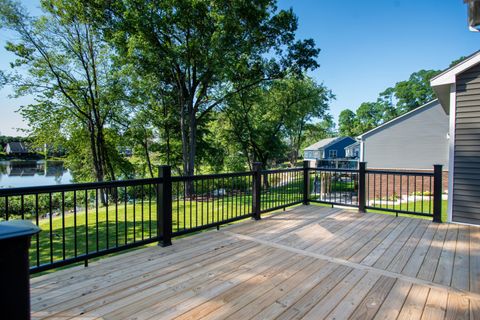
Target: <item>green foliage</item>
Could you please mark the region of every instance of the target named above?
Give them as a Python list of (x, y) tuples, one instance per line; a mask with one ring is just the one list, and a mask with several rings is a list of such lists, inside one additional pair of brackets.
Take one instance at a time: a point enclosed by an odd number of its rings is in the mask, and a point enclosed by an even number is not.
[[(325, 129), (311, 123), (327, 118), (328, 104), (334, 97), (326, 87), (315, 83), (303, 74), (318, 67), (316, 59), (320, 51), (311, 39), (296, 39), (298, 21), (292, 10), (278, 10), (275, 0), (222, 0), (213, 2), (190, 0), (156, 0), (152, 1), (124, 0), (115, 2), (50, 0), (41, 1), (41, 15), (33, 17), (18, 3), (11, 0), (0, 0), (0, 25), (14, 34), (16, 39), (7, 43), (5, 48), (16, 56), (8, 72), (2, 72), (0, 84), (8, 83), (14, 88), (15, 96), (34, 95), (35, 103), (21, 107), (20, 111), (29, 126), (29, 134), (35, 146), (47, 144), (53, 148), (66, 150), (67, 162), (76, 182), (136, 177), (152, 177), (156, 175), (155, 167), (161, 164), (171, 164), (174, 174), (191, 175), (196, 172), (242, 171), (255, 160), (271, 165), (288, 159), (295, 164), (301, 146), (308, 140), (331, 131), (331, 120)], [(133, 157), (125, 158), (121, 151), (127, 148), (133, 150)]]
[(380, 98), (390, 100), (390, 101), (395, 100), (396, 102), (395, 107), (398, 115), (410, 111), (436, 98), (432, 88), (430, 86), (430, 80), (435, 76), (441, 72), (437, 70), (421, 70), (411, 74), (408, 80), (396, 83), (393, 88), (389, 88), (380, 94)]
[(289, 73), (299, 74), (319, 66), (315, 59), (319, 52), (312, 39), (296, 40), (297, 18), (291, 10), (277, 10), (275, 0), (252, 1), (232, 0), (216, 1), (213, 5), (207, 1), (186, 0), (150, 1), (123, 0), (125, 1), (89, 3), (86, 7), (90, 17), (103, 30), (108, 41), (114, 45), (123, 61), (134, 65), (140, 77), (157, 79), (157, 87), (149, 86), (159, 106), (163, 104), (162, 98), (166, 96), (170, 102), (168, 114), (175, 115), (180, 131), (182, 144), (181, 149), (184, 174), (191, 175), (194, 171), (194, 164), (199, 147), (197, 143), (203, 120), (211, 112), (222, 108), (228, 97), (249, 90), (264, 81), (283, 77)]
[(228, 100), (227, 107), (224, 112), (225, 116), (225, 135), (229, 136), (228, 140), (236, 143), (241, 153), (251, 166), (253, 162), (260, 161), (266, 166), (271, 166), (284, 161), (288, 153), (291, 164), (295, 164), (301, 147), (305, 140), (305, 131), (312, 119), (324, 117), (328, 108), (328, 101), (334, 96), (322, 85), (315, 84), (310, 78), (286, 78), (288, 79), (270, 82), (251, 90), (233, 96)]
[[(442, 71), (436, 70), (423, 70), (423, 69), (411, 74), (408, 80), (397, 82), (394, 87), (389, 87), (379, 94), (376, 102), (365, 102), (360, 105), (355, 113), (348, 109), (341, 112), (339, 116), (339, 131), (341, 135), (356, 136), (374, 128), (379, 125), (416, 108), (436, 98), (435, 94), (430, 86), (430, 80)], [(466, 57), (462, 57), (449, 64), (452, 66), (464, 60)]]
[(6, 49), (17, 57), (11, 64), (13, 71), (7, 75), (7, 82), (14, 87), (15, 96), (34, 95), (35, 103), (21, 107), (21, 113), (29, 126), (29, 132), (37, 146), (45, 144), (65, 147), (75, 171), (82, 171), (80, 176), (83, 181), (114, 179), (121, 170), (122, 163), (115, 162), (117, 155), (111, 142), (115, 140), (116, 131), (107, 129), (124, 117), (124, 83), (112, 61), (113, 53), (112, 47), (103, 40), (99, 32), (83, 18), (81, 2), (45, 0), (41, 2), (43, 14), (38, 17), (30, 17), (20, 5), (8, 0), (1, 0), (0, 5), (0, 20), (3, 27), (12, 31), (17, 36), (15, 42), (7, 42)]
[(357, 135), (357, 122), (356, 115), (352, 110), (348, 109), (344, 109), (339, 115), (339, 134), (342, 136), (348, 136), (352, 137)]

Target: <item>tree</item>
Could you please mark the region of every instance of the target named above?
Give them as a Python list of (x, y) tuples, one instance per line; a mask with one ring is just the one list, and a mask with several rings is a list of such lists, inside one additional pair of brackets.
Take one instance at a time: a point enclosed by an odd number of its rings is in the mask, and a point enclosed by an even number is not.
[(328, 102), (332, 97), (331, 93), (322, 85), (318, 85), (308, 78), (303, 79), (289, 78), (284, 80), (279, 80), (268, 83), (247, 92), (240, 93), (229, 99), (228, 106), (224, 111), (228, 120), (231, 139), (241, 146), (241, 150), (251, 167), (253, 162), (260, 161), (267, 167), (286, 159), (285, 154), (289, 155), (288, 160), (295, 165), (299, 150), (304, 140), (304, 133), (308, 123), (314, 118), (322, 118), (328, 108)]
[(239, 0), (200, 1), (192, 0), (158, 0), (154, 1), (124, 0), (125, 1), (105, 2), (101, 1), (89, 3), (89, 13), (94, 21), (98, 21), (111, 42), (115, 45), (121, 56), (125, 56), (140, 69), (144, 76), (152, 74), (161, 81), (161, 87), (170, 89), (179, 117), (182, 144), (183, 174), (193, 175), (197, 149), (198, 125), (213, 110), (222, 108), (229, 97), (251, 89), (264, 81), (283, 77), (288, 73), (300, 74), (306, 70), (319, 67), (315, 59), (319, 52), (312, 40), (295, 40), (295, 32), (297, 28), (297, 19), (291, 10), (277, 10), (274, 0), (249, 1)]
[(359, 134), (358, 131), (358, 125), (356, 115), (352, 110), (348, 109), (344, 109), (339, 115), (338, 122), (339, 130), (339, 134), (342, 136), (348, 136), (353, 137)]
[[(16, 55), (17, 59), (11, 64), (15, 71), (6, 76), (8, 83), (14, 87), (16, 95), (34, 95), (36, 103), (21, 107), (21, 113), (29, 124), (30, 132), (39, 143), (60, 143), (72, 147), (75, 152), (70, 152), (71, 162), (78, 164), (77, 170), (83, 170), (84, 176), (99, 181), (114, 180), (116, 176), (114, 159), (119, 159), (115, 148), (110, 142), (114, 140), (115, 131), (107, 128), (123, 113), (118, 110), (124, 105), (122, 80), (116, 76), (116, 70), (111, 62), (112, 50), (91, 25), (79, 13), (80, 2), (42, 1), (43, 15), (36, 18), (30, 17), (20, 5), (8, 0), (0, 0), (0, 22), (2, 26), (15, 32), (18, 37), (16, 42), (7, 42), (6, 49)], [(19, 69), (25, 72), (14, 72)]]
[(338, 134), (335, 130), (335, 124), (331, 115), (327, 114), (322, 118), (324, 119), (315, 123), (308, 123), (305, 128), (304, 140), (302, 144), (301, 149), (306, 147), (323, 139), (336, 136)]
[(397, 82), (393, 88), (387, 88), (384, 92), (380, 93), (380, 99), (391, 101), (392, 105), (394, 104), (397, 110), (397, 114), (402, 114), (418, 107), (434, 99), (435, 99), (435, 94), (430, 86), (430, 80), (436, 75), (440, 73), (440, 71), (434, 70), (421, 70), (411, 74), (408, 80)]
[(285, 123), (285, 133), (289, 151), (289, 160), (292, 167), (296, 166), (300, 150), (306, 138), (304, 134), (308, 124), (314, 119), (320, 119), (325, 117), (328, 109), (328, 104), (334, 97), (332, 93), (325, 86), (316, 84), (311, 78), (298, 79), (293, 78), (278, 82), (284, 87), (279, 89), (279, 96), (277, 99), (282, 103), (289, 104), (288, 113)]

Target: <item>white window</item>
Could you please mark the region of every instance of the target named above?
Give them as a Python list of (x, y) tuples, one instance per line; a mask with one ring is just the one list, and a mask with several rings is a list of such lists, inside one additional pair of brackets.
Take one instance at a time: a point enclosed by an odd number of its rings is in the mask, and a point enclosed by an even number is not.
[(337, 158), (337, 150), (329, 150), (329, 158), (332, 159)]

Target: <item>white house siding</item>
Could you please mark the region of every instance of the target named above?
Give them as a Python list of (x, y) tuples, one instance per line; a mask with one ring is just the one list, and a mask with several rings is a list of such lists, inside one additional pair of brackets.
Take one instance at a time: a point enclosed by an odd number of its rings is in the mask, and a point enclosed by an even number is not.
[(367, 167), (372, 168), (399, 169), (432, 169), (434, 164), (442, 164), (447, 171), (448, 167), (448, 142), (449, 122), (448, 117), (439, 102), (435, 100), (375, 130), (360, 136), (363, 160), (367, 162)]

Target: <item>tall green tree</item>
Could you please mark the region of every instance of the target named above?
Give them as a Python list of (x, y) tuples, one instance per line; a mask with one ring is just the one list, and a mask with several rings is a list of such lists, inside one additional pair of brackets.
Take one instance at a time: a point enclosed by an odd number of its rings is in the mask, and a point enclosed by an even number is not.
[(16, 55), (16, 60), (11, 63), (13, 70), (7, 76), (8, 83), (13, 86), (16, 96), (31, 95), (35, 96), (35, 103), (22, 107), (20, 111), (29, 124), (31, 134), (41, 143), (59, 143), (74, 148), (69, 153), (78, 171), (82, 171), (85, 179), (101, 181), (117, 178), (114, 159), (118, 159), (115, 148), (112, 144), (116, 132), (107, 128), (123, 113), (119, 110), (124, 106), (122, 80), (116, 76), (116, 70), (111, 61), (112, 49), (102, 38), (95, 28), (80, 15), (76, 14), (81, 6), (80, 2), (45, 0), (41, 1), (42, 15), (38, 17), (30, 17), (20, 4), (9, 0), (0, 0), (0, 23), (3, 28), (13, 31), (16, 35), (15, 42), (7, 42), (6, 49)]
[(420, 70), (411, 74), (408, 80), (397, 82), (394, 87), (386, 89), (384, 92), (380, 93), (380, 98), (390, 100), (395, 106), (397, 110), (397, 114), (401, 114), (414, 109), (436, 98), (435, 94), (430, 86), (430, 80), (435, 76), (441, 72), (437, 70)]
[(125, 0), (116, 2), (93, 1), (88, 3), (89, 13), (94, 21), (98, 22), (111, 42), (115, 45), (120, 55), (128, 58), (144, 75), (153, 74), (161, 81), (161, 86), (171, 90), (179, 117), (182, 146), (183, 174), (192, 175), (194, 171), (199, 123), (213, 110), (222, 108), (230, 96), (249, 90), (264, 81), (283, 77), (288, 73), (302, 74), (305, 70), (319, 67), (315, 59), (319, 52), (312, 39), (296, 40), (297, 19), (292, 10), (277, 10), (276, 0), (218, 0), (214, 1), (182, 0)]
[(325, 114), (322, 120), (313, 123), (309, 123), (306, 125), (304, 137), (305, 137), (301, 147), (302, 149), (323, 139), (333, 137), (339, 133), (336, 131), (335, 124), (333, 118), (330, 114)]
[(339, 115), (338, 123), (339, 129), (339, 134), (342, 136), (347, 136), (354, 137), (354, 136), (358, 135), (358, 125), (356, 115), (352, 110), (348, 109), (343, 109)]
[(285, 123), (285, 136), (289, 150), (288, 152), (290, 165), (294, 167), (297, 163), (301, 148), (306, 138), (305, 133), (308, 124), (315, 119), (322, 119), (326, 117), (329, 106), (329, 102), (334, 98), (333, 94), (325, 86), (316, 84), (311, 78), (296, 79), (295, 77), (279, 82), (278, 95), (277, 100), (281, 103), (289, 105), (287, 113), (288, 113)]
[[(299, 151), (305, 138), (304, 134), (307, 126), (313, 118), (320, 118), (324, 117), (328, 108), (328, 103), (332, 96), (330, 92), (324, 86), (315, 84), (311, 79), (307, 78), (302, 79), (291, 78), (287, 79), (274, 81), (244, 93), (240, 93), (229, 99), (228, 106), (224, 111), (229, 121), (230, 138), (241, 146), (242, 152), (251, 167), (253, 162), (260, 161), (267, 167), (288, 159), (292, 164), (296, 163)], [(288, 158), (284, 155), (288, 153)]]

